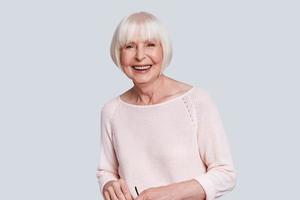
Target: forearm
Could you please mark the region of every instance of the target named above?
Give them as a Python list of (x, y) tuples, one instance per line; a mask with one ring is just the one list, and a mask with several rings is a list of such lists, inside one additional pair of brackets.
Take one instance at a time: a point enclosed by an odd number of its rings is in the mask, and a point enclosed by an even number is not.
[(194, 179), (191, 179), (191, 180), (175, 183), (174, 184), (176, 185), (174, 193), (175, 200), (205, 200), (205, 192), (201, 185)]

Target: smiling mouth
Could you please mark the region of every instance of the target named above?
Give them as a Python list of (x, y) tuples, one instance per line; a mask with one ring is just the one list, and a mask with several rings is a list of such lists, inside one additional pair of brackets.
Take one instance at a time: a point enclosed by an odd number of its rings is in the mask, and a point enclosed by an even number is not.
[(149, 70), (152, 66), (153, 65), (135, 65), (137, 66), (132, 66), (133, 69), (139, 71), (145, 71)]

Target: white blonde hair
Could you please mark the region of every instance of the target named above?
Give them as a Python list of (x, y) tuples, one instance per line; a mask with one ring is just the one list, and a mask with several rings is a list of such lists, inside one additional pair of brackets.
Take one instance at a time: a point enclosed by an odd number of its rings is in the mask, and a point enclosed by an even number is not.
[(120, 22), (115, 31), (111, 42), (111, 46), (110, 51), (113, 62), (121, 69), (120, 58), (120, 52), (121, 48), (129, 42), (133, 40), (133, 39), (137, 34), (143, 41), (150, 40), (156, 40), (160, 42), (162, 46), (163, 54), (162, 71), (169, 65), (172, 57), (172, 45), (168, 34), (165, 28), (159, 20), (153, 15), (149, 13), (145, 12), (137, 12), (139, 13), (134, 13), (126, 17)]

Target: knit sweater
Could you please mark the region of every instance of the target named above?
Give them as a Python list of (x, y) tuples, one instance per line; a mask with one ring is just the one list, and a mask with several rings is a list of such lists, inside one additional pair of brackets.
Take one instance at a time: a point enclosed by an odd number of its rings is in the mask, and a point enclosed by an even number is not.
[(206, 194), (206, 200), (211, 200), (216, 198), (233, 189), (236, 182), (236, 175), (230, 151), (230, 148), (220, 115), (216, 105), (207, 91), (199, 87), (193, 86), (190, 90), (174, 98), (161, 103), (149, 105), (136, 105), (128, 103), (123, 100), (118, 96), (111, 99), (105, 103), (101, 110), (101, 125), (100, 158), (96, 173), (101, 193), (103, 196), (103, 187), (108, 181), (123, 178), (127, 184), (133, 198), (137, 197), (134, 187), (136, 186), (140, 193), (148, 188), (161, 186), (183, 181), (194, 179), (202, 186)]

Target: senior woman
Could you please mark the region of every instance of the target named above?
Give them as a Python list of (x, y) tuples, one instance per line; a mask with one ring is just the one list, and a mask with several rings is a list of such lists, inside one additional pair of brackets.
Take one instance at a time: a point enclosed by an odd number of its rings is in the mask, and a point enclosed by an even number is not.
[(115, 31), (111, 45), (111, 56), (114, 62), (133, 83), (132, 88), (106, 102), (101, 111), (101, 147), (100, 159), (96, 174), (98, 180), (101, 193), (106, 200), (181, 200), (185, 199), (194, 200), (212, 200), (233, 189), (236, 182), (236, 175), (227, 139), (217, 107), (206, 90), (171, 78), (162, 73), (169, 64), (172, 56), (172, 49), (170, 40), (164, 27), (154, 15), (144, 12), (140, 12), (129, 15), (122, 20)]

